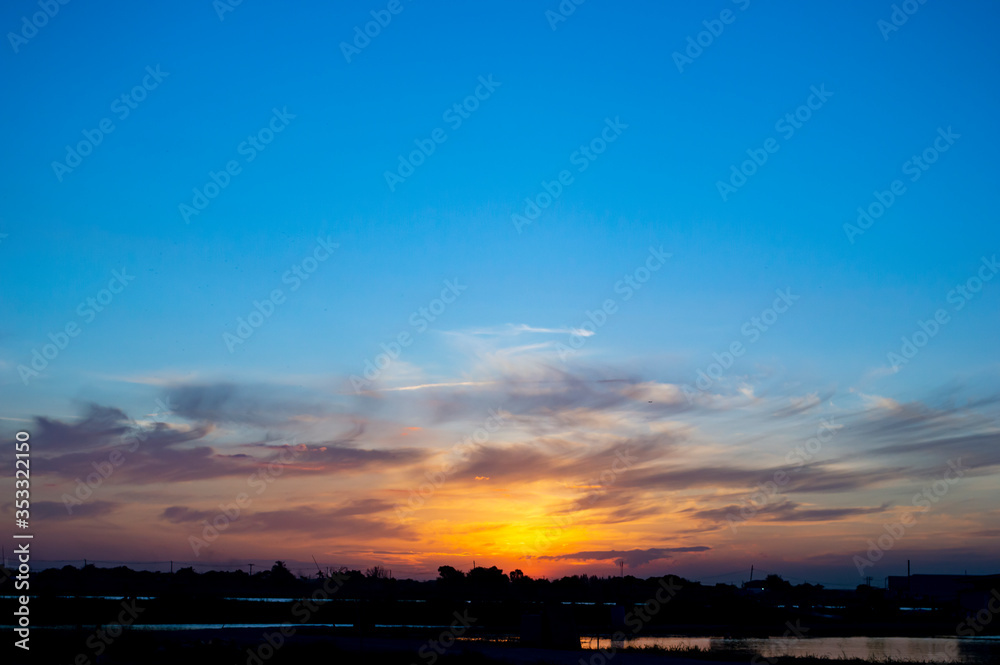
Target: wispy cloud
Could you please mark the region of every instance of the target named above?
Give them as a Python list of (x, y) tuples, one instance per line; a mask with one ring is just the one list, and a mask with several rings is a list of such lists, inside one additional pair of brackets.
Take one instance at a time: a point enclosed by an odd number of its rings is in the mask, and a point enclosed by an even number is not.
[(464, 332), (471, 335), (492, 336), (514, 336), (529, 333), (539, 334), (576, 335), (583, 337), (587, 337), (597, 334), (593, 331), (584, 329), (568, 327), (551, 328), (547, 327), (538, 327), (525, 324), (505, 324), (507, 325), (473, 329)]
[[(754, 515), (755, 520), (787, 523), (810, 522), (825, 522), (840, 521), (854, 517), (883, 513), (891, 507), (888, 502), (879, 506), (863, 507), (821, 508), (807, 507), (797, 503), (784, 499), (772, 505), (764, 505)], [(699, 511), (692, 514), (696, 518), (724, 523), (731, 519), (738, 519), (744, 506), (736, 505), (727, 505), (719, 508)]]
[(491, 385), (495, 383), (491, 381), (457, 381), (453, 382), (431, 383), (409, 386), (383, 388), (379, 389), (383, 392), (405, 391), (420, 390), (432, 388), (468, 387)]
[(687, 547), (680, 547), (637, 549), (624, 551), (612, 550), (604, 550), (586, 551), (564, 554), (540, 556), (539, 559), (550, 560), (603, 561), (621, 559), (631, 568), (638, 567), (654, 561), (674, 558), (672, 554), (683, 553), (693, 553), (709, 551), (712, 547), (704, 546), (689, 546)]

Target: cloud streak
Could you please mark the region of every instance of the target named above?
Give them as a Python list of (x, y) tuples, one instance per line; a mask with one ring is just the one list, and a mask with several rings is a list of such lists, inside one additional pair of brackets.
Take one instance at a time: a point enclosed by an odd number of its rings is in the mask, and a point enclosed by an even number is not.
[(672, 559), (674, 554), (681, 553), (693, 553), (710, 551), (711, 547), (705, 546), (688, 546), (682, 547), (636, 549), (624, 551), (612, 550), (606, 550), (584, 551), (564, 554), (539, 556), (538, 559), (547, 560), (605, 561), (621, 559), (632, 569), (656, 561)]

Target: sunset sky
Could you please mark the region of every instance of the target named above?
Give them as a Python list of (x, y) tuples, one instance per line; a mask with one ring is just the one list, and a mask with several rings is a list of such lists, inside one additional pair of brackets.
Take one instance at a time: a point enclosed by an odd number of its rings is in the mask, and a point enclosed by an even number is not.
[[(38, 560), (181, 561), (221, 566), (270, 561), (390, 568), (397, 577), (433, 578), (439, 565), (516, 567), (531, 575), (614, 574), (619, 557), (636, 576), (670, 572), (711, 582), (746, 580), (750, 566), (790, 578), (850, 586), (906, 571), (1000, 573), (1000, 422), (998, 165), (997, 6), (986, 1), (928, 2), (893, 18), (893, 4), (852, 1), (804, 7), (794, 2), (612, 3), (529, 2), (489, 0), (464, 8), (428, 2), (263, 3), (198, 0), (161, 5), (68, 3), (35, 29), (36, 2), (10, 2), (2, 8), (5, 147), (0, 178), (0, 436), (29, 431), (32, 443), (32, 523)], [(908, 519), (872, 566), (859, 568), (855, 557)], [(13, 478), (7, 474), (0, 512), (13, 521)], [(212, 521), (225, 527), (206, 541)]]

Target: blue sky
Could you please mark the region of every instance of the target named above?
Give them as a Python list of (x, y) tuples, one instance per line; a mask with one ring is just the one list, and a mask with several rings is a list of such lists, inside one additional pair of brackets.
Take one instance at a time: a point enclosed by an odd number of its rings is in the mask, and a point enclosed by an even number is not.
[[(947, 297), (1000, 248), (994, 197), (997, 168), (996, 6), (988, 2), (925, 3), (886, 39), (877, 22), (890, 19), (892, 4), (853, 2), (805, 7), (795, 3), (711, 2), (675, 7), (653, 2), (586, 2), (553, 28), (545, 14), (559, 3), (483, 2), (467, 9), (401, 0), (402, 10), (348, 63), (340, 46), (387, 3), (273, 4), (246, 0), (222, 17), (208, 0), (157, 7), (68, 3), (26, 42), (7, 47), (0, 79), (8, 95), (0, 232), (2, 414), (11, 426), (40, 416), (80, 419), (84, 403), (95, 402), (141, 418), (164, 389), (228, 382), (256, 387), (273, 396), (300, 390), (359, 418), (389, 417), (378, 391), (439, 383), (475, 393), (476, 383), (511, 376), (622, 377), (641, 385), (684, 386), (735, 341), (748, 342), (742, 326), (771, 306), (778, 288), (800, 296), (708, 392), (723, 400), (748, 393), (766, 402), (820, 396), (840, 410), (890, 403), (946, 410), (971, 401), (977, 429), (995, 433), (1000, 280), (987, 283), (959, 312)], [(468, 287), (360, 397), (349, 383), (400, 332), (415, 332), (410, 316), (440, 295), (447, 279)], [(691, 415), (686, 424), (721, 441), (767, 430), (748, 406)], [(897, 373), (886, 358), (941, 307), (952, 315), (931, 342)], [(843, 227), (898, 178), (907, 188), (871, 228), (850, 243)], [(71, 321), (82, 331), (27, 386), (17, 369)], [(557, 200), (519, 233), (511, 218), (566, 168), (574, 178)], [(276, 288), (288, 298), (231, 354), (223, 338)], [(241, 172), (188, 224), (178, 209), (233, 159)], [(392, 192), (384, 175), (439, 127), (448, 138)], [(716, 185), (772, 137), (781, 147), (724, 201)], [(79, 166), (57, 178), (52, 165), (107, 117), (115, 125)], [(660, 246), (673, 255), (628, 302), (614, 287)], [(557, 350), (610, 297), (620, 308), (567, 361)], [(281, 276), (311, 254), (320, 236), (340, 245), (294, 293)], [(76, 311), (124, 267), (136, 278), (89, 322)], [(733, 20), (680, 73), (673, 57), (725, 10)], [(913, 183), (902, 168), (949, 129), (960, 137)], [(628, 127), (581, 173), (572, 155), (599, 135), (609, 119)], [(832, 93), (790, 137), (775, 126), (820, 88)], [(456, 129), (443, 114), (475, 92), (481, 77), (498, 85)], [(288, 123), (251, 162), (239, 146), (269, 124), (276, 108)], [(113, 101), (142, 83), (148, 68), (166, 73), (125, 118)], [(0, 13), (4, 32), (17, 32), (38, 5), (16, 1)], [(423, 403), (402, 403), (393, 416), (424, 413)], [(431, 402), (462, 404), (466, 395), (441, 394)], [(226, 430), (218, 441), (237, 440), (242, 433)]]

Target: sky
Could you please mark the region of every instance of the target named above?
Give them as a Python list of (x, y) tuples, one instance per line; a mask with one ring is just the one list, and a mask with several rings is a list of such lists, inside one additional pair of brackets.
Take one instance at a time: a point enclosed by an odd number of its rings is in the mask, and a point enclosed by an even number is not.
[[(674, 573), (708, 581), (746, 580), (749, 567), (843, 587), (905, 571), (996, 573), (1000, 515), (996, 332), (1000, 323), (999, 235), (994, 193), (998, 172), (996, 4), (985, 2), (840, 3), (817, 6), (748, 0), (689, 3), (483, 1), (470, 8), (416, 1), (323, 3), (183, 2), (163, 5), (16, 1), (1, 9), (5, 146), (0, 168), (0, 435), (10, 443), (23, 430), (31, 441), (31, 527), (38, 558), (50, 561), (189, 561), (204, 566), (279, 559), (360, 568), (381, 564), (398, 576), (433, 578), (439, 565), (492, 565), (533, 575), (614, 574), (621, 558), (635, 575)], [(15, 519), (7, 490), (0, 511)]]

